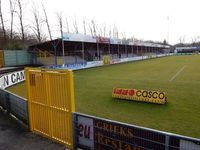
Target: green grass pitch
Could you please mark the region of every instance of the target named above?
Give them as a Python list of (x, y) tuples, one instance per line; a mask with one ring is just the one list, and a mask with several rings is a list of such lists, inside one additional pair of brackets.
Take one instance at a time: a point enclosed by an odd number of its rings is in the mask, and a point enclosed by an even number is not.
[[(75, 84), (75, 95), (76, 111), (79, 112), (97, 116), (115, 120), (146, 127), (194, 137), (200, 138), (200, 55), (190, 55), (188, 56), (174, 56), (127, 63), (107, 66), (96, 68), (76, 71), (74, 72)], [(167, 105), (162, 105), (140, 102), (117, 100), (112, 99), (111, 94), (113, 87), (131, 88), (153, 90), (165, 91), (167, 96)], [(24, 82), (8, 89), (9, 90), (24, 97), (26, 97)]]

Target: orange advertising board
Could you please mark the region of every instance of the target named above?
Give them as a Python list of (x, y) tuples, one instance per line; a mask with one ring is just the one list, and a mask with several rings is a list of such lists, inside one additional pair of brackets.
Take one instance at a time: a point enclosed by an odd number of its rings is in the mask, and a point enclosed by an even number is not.
[(141, 90), (135, 89), (119, 88), (113, 88), (112, 95), (113, 98), (123, 99), (127, 100), (140, 101), (154, 103), (161, 104), (165, 104), (166, 102), (166, 96), (165, 92), (157, 91)]

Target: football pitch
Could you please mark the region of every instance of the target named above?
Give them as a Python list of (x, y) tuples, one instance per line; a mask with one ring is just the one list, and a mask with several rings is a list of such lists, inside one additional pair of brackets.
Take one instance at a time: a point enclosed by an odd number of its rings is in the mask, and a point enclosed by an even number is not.
[[(173, 56), (147, 60), (107, 66), (89, 69), (74, 71), (75, 95), (76, 111), (83, 113), (128, 123), (146, 127), (179, 134), (189, 136), (200, 138), (200, 55), (188, 55), (186, 56)], [(167, 97), (167, 104), (162, 105), (133, 101), (125, 101), (112, 99), (111, 95), (113, 87), (129, 88), (164, 91)], [(21, 96), (26, 98), (26, 91), (24, 82), (19, 84), (8, 89), (8, 90)]]

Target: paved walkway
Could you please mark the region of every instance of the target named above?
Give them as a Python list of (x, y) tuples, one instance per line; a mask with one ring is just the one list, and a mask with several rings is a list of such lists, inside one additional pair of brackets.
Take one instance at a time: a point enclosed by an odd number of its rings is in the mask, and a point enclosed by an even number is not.
[(4, 114), (0, 108), (0, 150), (65, 150), (65, 147), (59, 144), (53, 142), (47, 139), (29, 132), (28, 130), (11, 117)]

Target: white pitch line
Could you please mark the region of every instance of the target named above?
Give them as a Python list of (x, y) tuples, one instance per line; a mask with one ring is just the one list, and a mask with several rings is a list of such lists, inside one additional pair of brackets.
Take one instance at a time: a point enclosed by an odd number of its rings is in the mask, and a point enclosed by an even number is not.
[(173, 76), (172, 77), (169, 81), (173, 81), (184, 69), (186, 66), (185, 64), (177, 73)]

